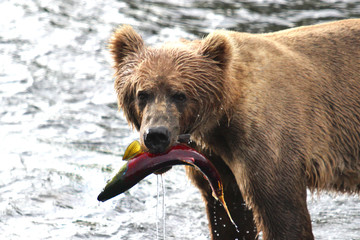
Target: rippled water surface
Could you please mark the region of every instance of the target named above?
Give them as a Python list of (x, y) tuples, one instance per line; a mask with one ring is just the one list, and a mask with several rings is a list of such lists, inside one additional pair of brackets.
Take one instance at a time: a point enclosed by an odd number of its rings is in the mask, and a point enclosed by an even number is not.
[[(129, 128), (121, 113), (117, 112), (110, 58), (106, 48), (107, 40), (115, 26), (125, 23), (130, 24), (142, 34), (147, 43), (155, 45), (168, 40), (200, 37), (217, 28), (225, 28), (239, 31), (256, 32), (265, 32), (338, 19), (360, 17), (360, 0), (296, 1), (270, 0), (235, 1), (183, 0), (144, 1), (136, 0), (121, 1), (109, 0), (96, 1), (54, 0), (0, 0), (0, 230), (0, 239), (156, 239), (156, 176), (150, 176), (128, 192), (100, 205), (96, 199), (104, 184), (122, 164), (121, 155), (129, 142), (138, 137)], [(181, 167), (177, 167), (166, 174), (166, 239), (208, 239), (207, 222), (203, 205), (198, 192), (188, 181)], [(360, 201), (358, 196), (333, 196), (322, 194), (309, 199), (309, 206), (312, 216), (314, 232), (317, 239), (360, 239)]]

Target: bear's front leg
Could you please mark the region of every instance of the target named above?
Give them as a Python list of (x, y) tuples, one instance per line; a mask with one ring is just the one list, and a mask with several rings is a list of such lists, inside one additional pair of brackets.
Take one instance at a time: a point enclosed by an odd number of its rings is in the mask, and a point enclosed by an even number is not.
[(199, 188), (205, 202), (211, 236), (211, 239), (215, 240), (234, 239), (241, 239), (252, 240), (257, 239), (257, 230), (255, 225), (252, 211), (247, 208), (244, 201), (234, 176), (222, 159), (214, 155), (210, 156), (205, 154), (208, 159), (211, 160), (219, 172), (224, 186), (224, 198), (233, 219), (237, 226), (237, 228), (233, 225), (220, 202), (214, 199), (212, 195), (212, 191), (207, 181), (198, 170), (191, 167), (186, 167), (187, 174), (195, 185)]
[(246, 163), (231, 167), (242, 170), (236, 178), (241, 190), (244, 195), (247, 203), (253, 211), (256, 224), (259, 231), (262, 231), (264, 240), (285, 240), (289, 239), (296, 240), (310, 240), (314, 239), (312, 232), (310, 216), (306, 204), (306, 179), (304, 171), (298, 161), (284, 161), (279, 159), (271, 161), (271, 158), (260, 158), (263, 160), (254, 160), (248, 157)]

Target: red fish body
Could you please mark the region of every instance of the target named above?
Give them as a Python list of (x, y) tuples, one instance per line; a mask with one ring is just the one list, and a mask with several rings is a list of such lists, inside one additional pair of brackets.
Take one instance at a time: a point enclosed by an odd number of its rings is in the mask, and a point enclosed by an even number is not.
[(174, 165), (189, 165), (195, 167), (202, 172), (203, 176), (207, 179), (212, 189), (214, 197), (222, 203), (230, 218), (232, 220), (227, 208), (225, 201), (224, 202), (223, 188), (220, 176), (214, 165), (204, 156), (195, 150), (184, 144), (178, 144), (174, 146), (167, 152), (163, 154), (153, 154), (146, 152), (140, 152), (128, 161), (105, 187), (103, 191), (99, 194), (97, 199), (103, 202), (116, 196), (124, 192), (132, 187), (151, 173), (158, 172), (162, 169), (170, 167)]

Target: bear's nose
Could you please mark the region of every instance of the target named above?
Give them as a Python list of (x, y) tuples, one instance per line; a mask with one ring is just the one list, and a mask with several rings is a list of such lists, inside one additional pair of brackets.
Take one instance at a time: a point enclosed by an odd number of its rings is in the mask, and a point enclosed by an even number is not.
[(169, 130), (165, 127), (159, 126), (161, 127), (153, 127), (146, 130), (143, 136), (144, 140), (144, 143), (151, 153), (161, 153), (165, 151), (168, 147), (170, 143), (170, 134)]

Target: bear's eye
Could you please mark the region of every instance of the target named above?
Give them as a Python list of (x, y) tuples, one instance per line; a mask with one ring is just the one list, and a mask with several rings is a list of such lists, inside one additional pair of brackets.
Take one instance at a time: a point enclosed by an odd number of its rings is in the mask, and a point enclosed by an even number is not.
[(147, 92), (141, 91), (143, 92), (139, 92), (137, 96), (137, 98), (141, 103), (145, 103), (149, 98), (149, 94)]
[(186, 95), (183, 93), (174, 93), (176, 94), (172, 95), (172, 100), (175, 102), (180, 103), (184, 103), (186, 100)]

